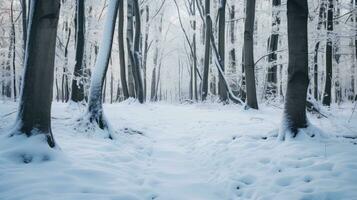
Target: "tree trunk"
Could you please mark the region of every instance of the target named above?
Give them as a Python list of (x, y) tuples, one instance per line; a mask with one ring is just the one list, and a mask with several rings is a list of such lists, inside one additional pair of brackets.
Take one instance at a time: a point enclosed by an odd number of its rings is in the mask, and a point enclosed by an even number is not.
[(51, 127), (51, 105), (53, 93), (54, 65), (55, 58), (56, 40), (57, 29), (60, 7), (60, 1), (36, 0), (31, 2), (31, 11), (28, 44), (26, 52), (25, 67), (23, 78), (22, 90), (19, 110), (17, 118), (17, 132), (13, 134), (26, 134), (28, 137), (33, 135), (42, 134), (47, 138), (47, 142), (50, 147), (55, 147), (55, 141), (52, 134)]
[[(113, 42), (113, 38), (115, 29), (116, 20), (118, 12), (119, 2), (122, 0), (111, 0), (109, 3), (107, 13), (104, 30), (98, 56), (91, 79), (89, 100), (88, 107), (89, 118), (91, 123), (96, 122), (99, 128), (107, 131), (109, 127), (104, 117), (103, 112), (102, 98), (103, 94), (103, 86), (106, 75), (108, 68), (111, 52)], [(109, 134), (108, 138), (112, 138), (110, 134)], [(117, 28), (122, 28), (121, 26)]]
[[(140, 68), (141, 62), (140, 42), (141, 32), (141, 28), (140, 9), (138, 0), (134, 0), (134, 8), (135, 24), (135, 28), (134, 47), (131, 53), (132, 53), (132, 57), (131, 59), (133, 67), (132, 66), (135, 85), (136, 96), (138, 99), (140, 103), (144, 103), (144, 93), (142, 80), (141, 71), (141, 66)], [(130, 39), (129, 42), (130, 44)]]
[(23, 40), (23, 51), (24, 53), (23, 60), (25, 60), (25, 55), (27, 39), (27, 5), (26, 0), (21, 0), (22, 16), (22, 22), (23, 36), (22, 34)]
[[(314, 73), (313, 75), (314, 79), (313, 78), (314, 84), (314, 96), (315, 100), (320, 100), (319, 89), (318, 91), (319, 86), (318, 81), (318, 58), (320, 45), (320, 41), (319, 41), (315, 43), (314, 60)], [(326, 12), (325, 5), (325, 0), (320, 3), (319, 14), (319, 15), (317, 30), (319, 34), (323, 24), (324, 25), (326, 26), (325, 17), (325, 10)], [(319, 38), (316, 39), (319, 40)]]
[(323, 98), (323, 105), (328, 106), (330, 106), (331, 102), (331, 96), (332, 76), (332, 58), (333, 60), (332, 51), (333, 46), (332, 40), (333, 40), (332, 36), (333, 28), (333, 8), (334, 10), (333, 0), (328, 0), (328, 4), (327, 19), (327, 25), (328, 37), (326, 47), (326, 69), (325, 76), (326, 74), (325, 81), (325, 88)]
[(254, 57), (254, 49), (253, 34), (254, 30), (255, 12), (255, 0), (247, 0), (246, 3), (246, 18), (245, 22), (244, 41), (244, 60), (243, 64), (245, 72), (246, 80), (247, 103), (247, 106), (254, 109), (258, 109), (258, 106), (256, 92), (255, 74)]
[(84, 51), (85, 41), (85, 0), (76, 0), (76, 56), (75, 60), (76, 59), (73, 76), (72, 80), (72, 84), (71, 101), (78, 103), (78, 102), (82, 102), (84, 100), (84, 96), (83, 75), (84, 75), (83, 64)]
[(120, 27), (124, 27), (124, 1), (122, 0), (120, 0), (119, 4), (119, 8), (118, 27), (118, 38), (119, 52), (120, 72), (121, 85), (122, 87), (124, 98), (125, 99), (129, 98), (129, 92), (126, 77), (126, 68), (125, 57), (124, 38), (124, 29)]
[[(218, 25), (218, 51), (219, 53), (222, 70), (223, 74), (225, 70), (225, 24), (226, 0), (221, 0), (220, 3), (218, 13), (219, 20)], [(225, 102), (229, 101), (228, 100), (228, 93), (226, 89), (224, 81), (224, 77), (219, 73), (219, 81), (218, 92), (220, 97), (220, 101)]]
[(306, 105), (307, 90), (309, 85), (308, 68), (308, 34), (307, 30), (308, 10), (308, 5), (307, 0), (288, 0), (287, 3), (288, 25), (288, 39), (289, 53), (288, 76), (286, 99), (285, 103), (283, 124), (284, 128), (279, 137), (281, 139), (285, 139), (286, 134), (288, 134), (292, 137), (296, 137), (300, 128), (307, 128)]
[[(134, 22), (133, 23), (134, 13), (134, 0), (127, 0), (127, 38), (129, 38), (129, 41), (133, 41), (134, 34), (134, 30), (133, 26)], [(129, 52), (128, 53), (128, 60), (127, 64), (128, 74), (128, 86), (129, 96), (131, 97), (135, 97), (135, 89), (133, 71), (132, 66), (133, 68), (133, 63), (131, 63)], [(130, 49), (130, 47), (127, 48)]]
[(272, 63), (271, 67), (269, 64), (268, 75), (268, 89), (267, 87), (268, 93), (266, 94), (272, 94), (270, 95), (276, 96), (277, 90), (277, 55), (276, 51), (278, 50), (279, 35), (280, 19), (279, 13), (280, 15), (280, 11), (277, 11), (281, 5), (281, 0), (273, 0), (272, 6), (273, 12), (272, 16), (273, 16), (272, 30), (273, 30), (271, 35), (269, 39), (269, 49), (268, 53), (269, 53), (268, 59), (269, 63)]
[(145, 32), (144, 43), (144, 49), (143, 47), (144, 52), (142, 64), (143, 72), (143, 83), (144, 95), (144, 99), (146, 99), (147, 95), (147, 59), (149, 48), (148, 40), (149, 38), (149, 26), (150, 26), (149, 22), (150, 18), (149, 7), (147, 4), (145, 8), (146, 16)]
[(208, 93), (208, 85), (209, 85), (208, 81), (209, 75), (210, 47), (210, 35), (212, 31), (212, 27), (211, 20), (209, 20), (210, 14), (210, 0), (205, 0), (205, 22), (206, 20), (205, 27), (205, 43), (204, 62), (204, 69), (202, 83), (202, 93), (201, 95), (202, 101), (205, 101), (207, 97)]

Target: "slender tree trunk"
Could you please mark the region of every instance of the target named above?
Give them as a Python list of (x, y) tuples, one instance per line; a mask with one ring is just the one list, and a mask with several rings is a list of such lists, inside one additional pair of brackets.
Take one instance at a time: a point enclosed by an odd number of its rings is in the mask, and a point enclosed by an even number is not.
[(246, 80), (247, 103), (249, 107), (254, 109), (258, 109), (258, 106), (256, 92), (255, 74), (254, 57), (254, 49), (253, 34), (254, 30), (255, 12), (255, 0), (247, 0), (246, 3), (246, 17), (245, 21), (244, 42), (244, 61), (243, 63), (245, 72)]
[(75, 59), (76, 59), (72, 81), (71, 101), (78, 103), (78, 102), (82, 102), (84, 99), (84, 90), (83, 81), (84, 71), (83, 67), (85, 39), (85, 0), (76, 0), (76, 55)]
[(33, 135), (43, 134), (47, 138), (47, 142), (50, 147), (55, 147), (55, 142), (52, 134), (51, 125), (51, 105), (53, 93), (54, 66), (56, 43), (56, 38), (60, 7), (60, 1), (34, 0), (30, 2), (32, 3), (31, 9), (29, 33), (29, 39), (26, 52), (25, 69), (23, 79), (23, 86), (22, 90), (19, 110), (17, 118), (17, 132), (15, 132), (11, 135), (20, 134), (25, 134), (29, 137)]
[(23, 50), (24, 54), (23, 56), (23, 60), (25, 60), (25, 55), (27, 39), (27, 5), (26, 0), (21, 0), (22, 16), (22, 24), (23, 36), (22, 34), (23, 40)]
[(330, 106), (331, 102), (331, 96), (332, 76), (332, 71), (333, 57), (332, 52), (333, 48), (333, 44), (332, 40), (333, 40), (332, 36), (333, 28), (333, 14), (334, 4), (333, 0), (328, 0), (327, 22), (327, 26), (328, 36), (326, 47), (326, 67), (325, 88), (323, 98), (323, 105), (328, 106)]
[(129, 98), (129, 92), (126, 77), (126, 68), (125, 57), (124, 38), (124, 29), (120, 27), (124, 27), (124, 1), (122, 0), (120, 0), (119, 5), (119, 9), (118, 28), (118, 38), (119, 52), (120, 72), (120, 76), (121, 84), (123, 92), (124, 98), (125, 99)]
[[(109, 126), (104, 116), (103, 111), (102, 99), (103, 95), (103, 86), (106, 75), (108, 68), (112, 47), (115, 28), (116, 20), (118, 13), (118, 9), (120, 0), (112, 0), (109, 2), (108, 9), (105, 24), (104, 31), (98, 57), (96, 60), (96, 62), (91, 80), (90, 89), (89, 101), (88, 106), (89, 119), (91, 123), (96, 122), (99, 128), (104, 130), (108, 130)], [(109, 132), (109, 138), (112, 138)], [(122, 28), (121, 26), (117, 28)]]
[(150, 18), (149, 7), (147, 4), (145, 8), (146, 12), (146, 20), (145, 29), (144, 46), (144, 52), (142, 64), (143, 72), (143, 83), (144, 95), (144, 99), (146, 99), (147, 95), (147, 59), (149, 48), (148, 40), (149, 38), (149, 22)]
[[(218, 31), (218, 48), (222, 69), (223, 74), (225, 70), (225, 24), (226, 4), (226, 0), (220, 0), (220, 2), (218, 14), (219, 19), (218, 26), (219, 26)], [(224, 79), (220, 73), (219, 76), (219, 82), (218, 91), (220, 98), (221, 102), (227, 102), (228, 100), (228, 93), (225, 86)]]
[(307, 128), (306, 105), (307, 91), (309, 83), (308, 72), (308, 33), (307, 29), (308, 13), (308, 5), (307, 0), (287, 0), (288, 26), (288, 39), (289, 53), (288, 76), (288, 82), (284, 112), (283, 129), (279, 137), (281, 139), (285, 139), (286, 134), (288, 134), (292, 137), (296, 137), (300, 128)]
[(13, 6), (14, 0), (12, 0), (11, 7), (11, 36), (13, 45), (12, 52), (12, 71), (13, 73), (12, 76), (13, 92), (13, 96), (15, 103), (17, 99), (17, 95), (16, 72), (16, 35), (15, 24), (14, 17)]
[(281, 0), (273, 0), (272, 5), (273, 12), (272, 16), (273, 16), (272, 30), (273, 30), (271, 35), (269, 39), (269, 54), (268, 59), (269, 63), (272, 63), (268, 70), (268, 90), (272, 95), (276, 96), (277, 90), (277, 61), (277, 55), (276, 51), (278, 50), (279, 34), (280, 20), (281, 20), (279, 15), (280, 11), (276, 10), (281, 6)]
[[(237, 66), (236, 60), (236, 56), (235, 43), (236, 39), (235, 32), (235, 18), (236, 14), (235, 7), (233, 4), (231, 7), (229, 17), (230, 15), (229, 21), (230, 19), (230, 28), (229, 32), (230, 40), (229, 62), (230, 73), (235, 74), (237, 74), (236, 64)], [(233, 92), (236, 95), (238, 95), (239, 91), (237, 90), (239, 86), (238, 86), (239, 84), (237, 78), (234, 78), (234, 79), (231, 85), (230, 86), (235, 89)]]
[[(133, 24), (134, 24), (133, 20), (134, 16), (134, 0), (127, 0), (127, 38), (129, 38), (129, 41), (133, 41), (134, 35), (134, 29)], [(129, 96), (131, 97), (135, 97), (135, 88), (133, 72), (132, 66), (133, 68), (133, 63), (131, 63), (129, 52), (128, 53), (128, 60), (127, 64), (128, 74), (128, 86)], [(130, 49), (130, 47), (127, 48)]]
[(208, 93), (208, 85), (209, 85), (208, 81), (209, 77), (210, 51), (210, 35), (212, 31), (212, 27), (211, 20), (209, 20), (210, 14), (210, 0), (205, 0), (205, 22), (206, 20), (205, 27), (205, 47), (204, 60), (204, 64), (202, 84), (202, 93), (201, 95), (202, 101), (205, 101), (207, 97)]
[[(316, 100), (320, 100), (319, 90), (318, 75), (318, 58), (320, 46), (320, 41), (317, 41), (315, 45), (314, 58), (314, 75), (313, 73), (314, 80), (313, 78), (314, 86), (314, 97)], [(325, 25), (326, 27), (325, 16), (326, 9), (325, 6), (325, 1), (327, 0), (323, 0), (320, 4), (319, 12), (319, 16), (317, 29), (318, 33), (320, 32), (323, 25)], [(316, 39), (319, 40), (319, 38)]]
[[(136, 96), (138, 99), (140, 103), (144, 103), (144, 94), (142, 78), (141, 73), (141, 66), (140, 68), (141, 62), (140, 42), (141, 32), (141, 28), (140, 9), (138, 0), (134, 0), (134, 6), (135, 26), (134, 49), (133, 47), (132, 51), (132, 55), (130, 55), (133, 67), (132, 66), (135, 85)], [(130, 45), (130, 39), (129, 41), (128, 45), (129, 43)]]

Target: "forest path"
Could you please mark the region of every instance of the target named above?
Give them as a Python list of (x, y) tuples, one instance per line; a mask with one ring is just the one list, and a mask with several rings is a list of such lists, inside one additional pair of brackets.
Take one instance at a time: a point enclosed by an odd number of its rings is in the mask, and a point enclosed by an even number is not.
[[(36, 155), (42, 152), (39, 143), (24, 145), (25, 141), (11, 140), (0, 138), (0, 199), (35, 200), (41, 199), (64, 200), (196, 200), (273, 199), (279, 200), (292, 199), (314, 199), (318, 200), (335, 199), (357, 199), (357, 167), (356, 140), (338, 138), (333, 135), (353, 134), (350, 129), (357, 130), (357, 116), (353, 116), (351, 123), (347, 123), (351, 113), (345, 111), (350, 109), (352, 105), (342, 108), (332, 108), (334, 123), (329, 119), (318, 119), (314, 116), (309, 116), (310, 122), (330, 135), (330, 138), (307, 138), (302, 135), (294, 141), (279, 142), (274, 136), (279, 128), (282, 110), (275, 107), (262, 106), (259, 111), (245, 110), (235, 105), (224, 106), (217, 104), (172, 105), (163, 103), (149, 103), (142, 105), (129, 100), (123, 103), (104, 106), (105, 114), (116, 133), (115, 140), (103, 139), (103, 134), (99, 131), (95, 133), (76, 130), (76, 119), (83, 114), (84, 110), (76, 110), (66, 104), (53, 103), (52, 126), (54, 135), (60, 150), (50, 151), (51, 159), (47, 162), (37, 161), (27, 164), (20, 162), (15, 155), (32, 152)], [(0, 124), (0, 137), (15, 119), (16, 114), (1, 118)], [(0, 112), (6, 114), (16, 110), (16, 104), (5, 103), (0, 105)]]

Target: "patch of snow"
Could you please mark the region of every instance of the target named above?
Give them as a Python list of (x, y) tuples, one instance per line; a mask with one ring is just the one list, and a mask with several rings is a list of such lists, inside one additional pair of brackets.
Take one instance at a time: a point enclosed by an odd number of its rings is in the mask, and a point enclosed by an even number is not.
[[(60, 149), (52, 150), (40, 144), (42, 137), (27, 138), (20, 136), (5, 138), (6, 125), (14, 121), (16, 116), (12, 115), (0, 119), (0, 200), (34, 200), (43, 199), (64, 200), (169, 200), (215, 200), (250, 199), (271, 200), (302, 199), (329, 200), (357, 199), (357, 140), (340, 137), (352, 133), (349, 129), (356, 130), (357, 115), (351, 119), (351, 123), (346, 123), (350, 116), (347, 111), (352, 105), (344, 105), (343, 110), (337, 107), (332, 107), (328, 119), (309, 116), (311, 123), (315, 125), (309, 132), (326, 133), (329, 137), (307, 137), (302, 134), (295, 140), (277, 141), (277, 131), (280, 125), (282, 110), (277, 108), (261, 106), (261, 110), (245, 110), (240, 106), (203, 103), (202, 104), (172, 105), (160, 102), (142, 105), (132, 100), (128, 100), (120, 104), (104, 105), (104, 110), (115, 131), (115, 140), (89, 136), (72, 129), (79, 111), (71, 111), (66, 104), (53, 103), (53, 132)], [(36, 155), (32, 161), (26, 164), (17, 159), (22, 154), (27, 152)], [(0, 103), (0, 110), (2, 114), (15, 109), (17, 105), (10, 103)], [(45, 154), (51, 159), (43, 160)]]

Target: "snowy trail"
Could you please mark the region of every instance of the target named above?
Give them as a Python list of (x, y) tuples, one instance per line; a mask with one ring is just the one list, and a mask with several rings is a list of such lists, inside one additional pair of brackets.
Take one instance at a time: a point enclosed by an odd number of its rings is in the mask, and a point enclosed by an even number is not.
[[(333, 137), (325, 139), (309, 139), (302, 137), (295, 141), (280, 143), (272, 136), (279, 126), (281, 111), (274, 108), (262, 107), (260, 111), (245, 111), (235, 106), (222, 106), (215, 104), (181, 105), (155, 104), (142, 105), (130, 102), (105, 106), (105, 112), (117, 135), (117, 139), (113, 141), (101, 138), (99, 132), (94, 135), (74, 130), (74, 118), (83, 111), (75, 111), (64, 104), (53, 104), (53, 131), (61, 150), (51, 162), (23, 164), (9, 157), (8, 149), (12, 144), (0, 143), (0, 200), (38, 200), (42, 199), (65, 200), (211, 200), (246, 200), (250, 199), (277, 200), (293, 199), (300, 200), (357, 199), (357, 148), (356, 141)], [(357, 130), (357, 123), (350, 123), (348, 127), (342, 129), (334, 124), (341, 125), (350, 115), (336, 108), (334, 119), (341, 120), (331, 124), (329, 120), (310, 117), (311, 122), (329, 134), (336, 135), (352, 134), (349, 129)], [(16, 116), (12, 115), (0, 120), (0, 132), (1, 134)], [(7, 113), (13, 110), (17, 105), (0, 104), (0, 110)], [(353, 117), (352, 122), (357, 122), (357, 116)], [(130, 134), (124, 128), (131, 130)]]

